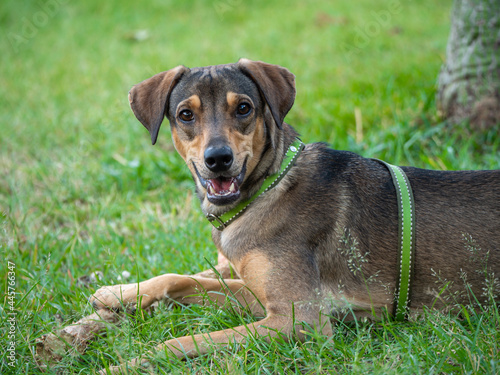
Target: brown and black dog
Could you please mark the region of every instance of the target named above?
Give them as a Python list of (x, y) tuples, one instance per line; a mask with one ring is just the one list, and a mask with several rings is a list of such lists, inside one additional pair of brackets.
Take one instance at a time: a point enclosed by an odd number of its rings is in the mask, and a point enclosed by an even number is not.
[[(349, 152), (332, 150), (322, 143), (307, 145), (293, 166), (277, 185), (255, 199), (241, 215), (223, 230), (213, 229), (212, 236), (223, 262), (216, 268), (225, 279), (222, 283), (209, 271), (192, 276), (167, 274), (137, 284), (119, 285), (99, 289), (92, 298), (95, 308), (118, 308), (141, 301), (143, 309), (156, 301), (173, 300), (182, 303), (203, 303), (203, 297), (196, 296), (197, 290), (206, 290), (213, 299), (223, 305), (227, 294), (264, 319), (252, 324), (210, 333), (171, 339), (160, 345), (179, 357), (192, 357), (207, 353), (211, 346), (243, 341), (249, 335), (272, 337), (278, 332), (302, 338), (300, 323), (304, 322), (327, 334), (332, 331), (327, 317), (348, 310), (358, 316), (376, 316), (392, 310), (398, 274), (398, 211), (395, 188), (388, 170), (380, 163)], [(283, 121), (295, 99), (294, 75), (283, 67), (242, 59), (238, 63), (190, 69), (182, 66), (158, 74), (134, 86), (128, 94), (133, 113), (149, 131), (154, 145), (164, 116), (168, 117), (175, 147), (191, 171), (204, 215), (220, 215), (253, 196), (266, 178), (279, 170), (287, 150), (298, 135), (293, 128)], [(424, 306), (444, 306), (445, 300), (436, 282), (449, 283), (447, 293), (456, 297), (455, 303), (465, 302), (465, 281), (478, 298), (482, 296), (486, 275), (500, 275), (500, 171), (434, 171), (403, 167), (413, 188), (416, 218), (416, 247), (410, 309), (418, 311)], [(229, 279), (230, 267), (235, 270), (238, 279)], [(133, 360), (129, 365), (138, 365), (147, 358)]]

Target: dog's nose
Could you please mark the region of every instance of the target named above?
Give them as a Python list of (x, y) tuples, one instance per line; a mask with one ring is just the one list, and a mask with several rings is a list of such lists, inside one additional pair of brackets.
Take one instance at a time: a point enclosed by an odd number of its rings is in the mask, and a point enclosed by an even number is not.
[(216, 173), (221, 172), (227, 171), (231, 166), (233, 162), (233, 154), (231, 148), (227, 146), (221, 147), (209, 147), (205, 150), (204, 154), (205, 164), (207, 168)]

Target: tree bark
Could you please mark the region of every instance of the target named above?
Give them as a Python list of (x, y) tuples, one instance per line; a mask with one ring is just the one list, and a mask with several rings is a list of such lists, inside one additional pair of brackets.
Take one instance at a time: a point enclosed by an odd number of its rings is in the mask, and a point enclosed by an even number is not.
[(438, 108), (447, 120), (455, 124), (468, 120), (474, 129), (487, 129), (500, 124), (500, 0), (455, 0), (453, 5), (451, 29), (446, 52), (446, 61), (441, 70), (438, 81), (438, 89), (437, 100)]

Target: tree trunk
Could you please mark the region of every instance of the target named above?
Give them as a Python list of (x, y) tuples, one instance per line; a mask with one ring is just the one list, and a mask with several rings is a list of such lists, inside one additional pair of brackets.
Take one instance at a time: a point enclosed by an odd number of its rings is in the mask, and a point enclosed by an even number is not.
[(446, 54), (446, 61), (439, 74), (437, 100), (438, 108), (449, 121), (456, 124), (465, 120), (470, 122), (474, 129), (486, 129), (500, 124), (500, 0), (455, 0), (453, 5), (451, 31), (448, 42)]

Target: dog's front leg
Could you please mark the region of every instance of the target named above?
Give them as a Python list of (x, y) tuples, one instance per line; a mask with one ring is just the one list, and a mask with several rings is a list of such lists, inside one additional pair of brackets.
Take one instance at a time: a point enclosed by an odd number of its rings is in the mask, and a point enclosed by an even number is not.
[[(179, 358), (193, 358), (210, 352), (234, 343), (238, 344), (243, 342), (250, 337), (259, 337), (268, 341), (274, 337), (281, 335), (285, 338), (295, 335), (298, 339), (304, 339), (303, 328), (302, 324), (296, 324), (304, 321), (312, 326), (316, 325), (319, 331), (325, 334), (331, 334), (331, 326), (327, 316), (323, 322), (318, 317), (320, 314), (318, 310), (309, 310), (306, 315), (295, 316), (291, 304), (285, 307), (287, 311), (280, 313), (271, 314), (261, 321), (224, 330), (208, 333), (194, 335), (171, 339), (159, 345), (145, 357), (135, 358), (128, 362), (119, 366), (110, 366), (109, 370), (111, 374), (118, 374), (127, 373), (125, 369), (148, 364), (150, 360), (147, 356), (152, 356), (157, 352), (167, 352)], [(107, 370), (101, 370), (99, 374), (108, 374)]]
[[(161, 283), (169, 278), (162, 277), (149, 280), (144, 283), (101, 287), (90, 299), (99, 311), (83, 318), (78, 321), (55, 332), (47, 334), (37, 339), (35, 358), (40, 367), (53, 366), (63, 358), (65, 352), (60, 348), (75, 348), (82, 353), (88, 343), (101, 331), (105, 329), (107, 323), (120, 323), (119, 315), (102, 307), (111, 307), (115, 310), (121, 310), (122, 306), (135, 309), (139, 298), (143, 308), (150, 306), (158, 297), (152, 299), (161, 287)], [(210, 278), (215, 279), (219, 277), (230, 278), (233, 272), (227, 260), (219, 254), (219, 264), (212, 269), (197, 273), (194, 277)], [(194, 295), (191, 300), (183, 301), (187, 303), (196, 303)]]
[[(279, 334), (288, 337), (293, 334), (300, 339), (304, 338), (302, 322), (317, 329), (324, 334), (331, 334), (331, 326), (327, 315), (323, 320), (321, 313), (323, 303), (316, 280), (309, 271), (305, 263), (295, 263), (291, 256), (288, 263), (279, 261), (269, 262), (264, 254), (253, 253), (243, 258), (239, 264), (244, 280), (226, 280), (222, 283), (211, 279), (186, 277), (178, 280), (169, 294), (172, 299), (194, 303), (202, 303), (202, 297), (189, 294), (198, 289), (216, 290), (218, 285), (223, 287), (218, 289), (223, 293), (207, 293), (210, 298), (220, 304), (228, 299), (237, 301), (247, 307), (256, 315), (263, 315), (263, 306), (267, 314), (266, 318), (258, 322), (224, 330), (171, 339), (159, 345), (145, 357), (137, 358), (120, 366), (110, 367), (111, 373), (119, 374), (127, 367), (132, 367), (147, 363), (155, 351), (168, 352), (180, 358), (190, 358), (208, 353), (211, 349), (243, 342), (250, 337), (261, 337), (267, 340)], [(298, 264), (299, 268), (292, 266)], [(102, 374), (106, 373), (103, 369)]]
[[(249, 309), (255, 316), (264, 316), (264, 309), (253, 293), (244, 284), (242, 280), (236, 279), (229, 279), (221, 280), (199, 277), (168, 274), (159, 277), (163, 278), (161, 284), (164, 289), (162, 293), (158, 294), (164, 296), (168, 295), (167, 299), (188, 304), (205, 304), (208, 299), (222, 307), (229, 301), (236, 310), (243, 309)], [(169, 340), (157, 346), (156, 350), (148, 354), (153, 355), (156, 351), (168, 349), (179, 358), (194, 357), (208, 352), (211, 343), (226, 345), (232, 342), (240, 342), (249, 334), (263, 335), (265, 330), (266, 334), (286, 325), (284, 318), (278, 315), (273, 319), (266, 318), (259, 323), (266, 324), (268, 328), (260, 327), (251, 328), (248, 332), (244, 329), (255, 325), (238, 327), (208, 334), (202, 334)], [(113, 366), (109, 368), (111, 374), (127, 373), (124, 368), (136, 367), (142, 364), (149, 362), (149, 358), (136, 358), (120, 366)], [(108, 374), (107, 370), (101, 370), (98, 374)], [(147, 285), (148, 290), (153, 291)]]
[(214, 348), (226, 346), (232, 343), (240, 343), (245, 341), (248, 336), (255, 336), (267, 338), (267, 340), (280, 334), (289, 335), (293, 327), (292, 318), (278, 315), (272, 315), (258, 322), (247, 325), (209, 333), (171, 339), (159, 345), (152, 351), (147, 353), (145, 357), (135, 358), (120, 366), (109, 366), (109, 373), (105, 368), (98, 373), (102, 375), (109, 374), (126, 374), (128, 369), (148, 364), (150, 360), (147, 356), (152, 356), (157, 352), (161, 353), (167, 351), (179, 358), (191, 358), (208, 353)]
[[(101, 287), (91, 296), (89, 300), (93, 305), (96, 310), (104, 308), (110, 308), (116, 310), (120, 310), (123, 308), (133, 310), (137, 308), (137, 303), (140, 302), (141, 308), (145, 309), (155, 302), (170, 298), (169, 295), (169, 287), (172, 283), (171, 282), (176, 276), (189, 277), (187, 276), (172, 274), (165, 274), (139, 283), (121, 284)], [(215, 279), (218, 277), (229, 278), (233, 275), (229, 262), (221, 262), (212, 269), (201, 272), (192, 276), (197, 277)]]

